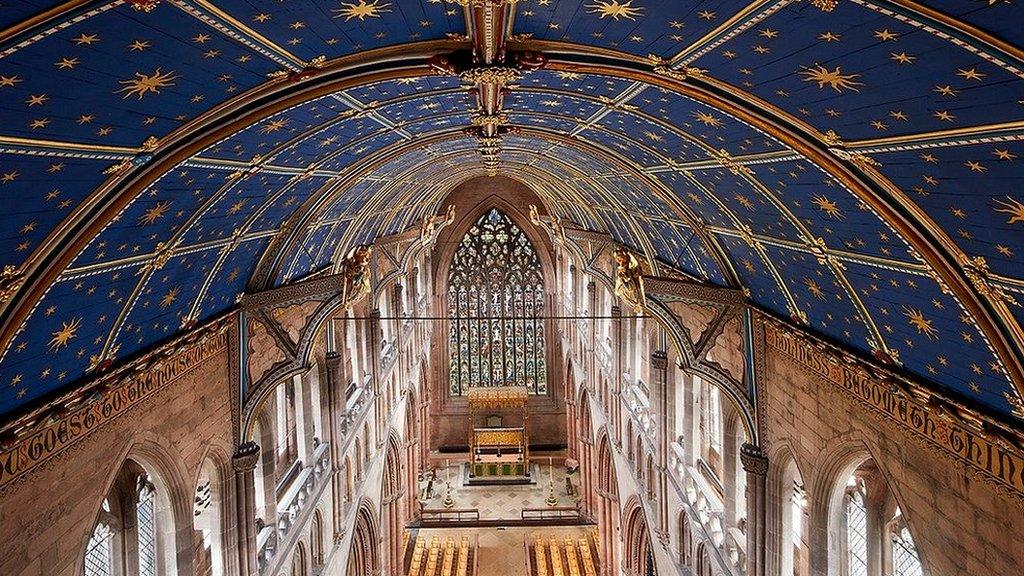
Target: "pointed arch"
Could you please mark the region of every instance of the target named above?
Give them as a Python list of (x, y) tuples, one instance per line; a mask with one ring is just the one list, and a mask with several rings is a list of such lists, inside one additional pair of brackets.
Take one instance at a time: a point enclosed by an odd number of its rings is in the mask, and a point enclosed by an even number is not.
[(643, 505), (637, 497), (633, 496), (627, 502), (624, 508), (623, 517), (624, 567), (627, 573), (648, 576), (657, 574), (657, 569), (653, 556), (652, 542)]
[(373, 505), (367, 498), (363, 498), (359, 503), (352, 529), (353, 536), (351, 541), (347, 568), (346, 572), (347, 576), (378, 576), (381, 572), (382, 565), (379, 551), (380, 533)]

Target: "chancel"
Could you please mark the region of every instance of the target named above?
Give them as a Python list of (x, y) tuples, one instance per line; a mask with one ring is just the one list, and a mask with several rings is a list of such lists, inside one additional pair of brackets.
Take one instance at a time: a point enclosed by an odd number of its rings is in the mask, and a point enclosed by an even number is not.
[(0, 576), (979, 576), (1024, 574), (1024, 13), (1016, 0), (0, 0)]

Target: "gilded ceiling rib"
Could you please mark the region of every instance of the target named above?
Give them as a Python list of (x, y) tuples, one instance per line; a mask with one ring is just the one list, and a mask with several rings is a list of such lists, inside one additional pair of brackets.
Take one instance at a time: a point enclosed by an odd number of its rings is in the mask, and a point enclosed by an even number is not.
[(845, 143), (846, 150), (855, 150), (864, 154), (872, 154), (901, 151), (934, 148), (965, 146), (976, 144), (1024, 140), (1024, 121), (1016, 121), (996, 124), (982, 125), (897, 136), (852, 141)]
[(776, 282), (781, 292), (786, 299), (788, 307), (792, 317), (806, 323), (806, 313), (801, 310), (796, 301), (775, 265), (764, 249), (754, 238), (749, 226), (743, 223), (729, 207), (719, 199), (716, 194), (690, 173), (684, 171), (684, 176), (697, 188), (701, 190), (726, 215), (732, 220), (735, 228), (739, 232), (740, 236), (751, 249), (757, 253), (765, 267)]
[[(310, 63), (304, 62), (284, 48), (274, 43), (207, 0), (170, 0), (170, 2), (183, 11), (241, 43), (246, 45), (253, 49), (258, 51), (291, 70), (301, 70), (309, 67)], [(223, 21), (226, 25), (218, 21)]]
[(966, 49), (1024, 79), (1024, 50), (976, 27), (964, 21), (950, 16), (913, 0), (848, 0), (854, 3), (909, 24)]
[(936, 280), (949, 289), (978, 323), (978, 328), (988, 339), (995, 353), (1007, 370), (1010, 380), (1019, 393), (1024, 397), (1024, 332), (1005, 306), (995, 305), (982, 295), (966, 276), (960, 263), (966, 257), (936, 225), (879, 172), (863, 162), (850, 162), (837, 157), (825, 147), (825, 137), (812, 127), (765, 101), (729, 85), (706, 76), (697, 81), (680, 81), (639, 70), (601, 64), (564, 63), (560, 58), (549, 58), (549, 69), (578, 70), (639, 80), (673, 90), (719, 109), (772, 136), (803, 155), (860, 197), (900, 234), (937, 273)]

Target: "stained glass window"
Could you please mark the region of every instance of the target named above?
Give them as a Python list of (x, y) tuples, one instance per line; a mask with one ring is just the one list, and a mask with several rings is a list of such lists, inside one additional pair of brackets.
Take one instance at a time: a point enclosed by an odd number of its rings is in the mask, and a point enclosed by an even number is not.
[(143, 478), (139, 478), (139, 483), (136, 509), (137, 519), (139, 576), (156, 576), (157, 572), (156, 527), (156, 504), (155, 493), (152, 485)]
[(98, 522), (88, 542), (84, 562), (84, 576), (111, 576), (113, 572), (113, 530), (106, 524)]
[(850, 489), (846, 498), (848, 562), (848, 576), (867, 576), (867, 512), (865, 502), (863, 484), (858, 480), (854, 480), (855, 484)]
[(535, 394), (546, 394), (545, 342), (542, 317), (544, 310), (544, 284), (538, 255), (525, 233), (507, 215), (496, 209), (491, 209), (472, 226), (461, 240), (455, 252), (448, 277), (450, 373), (450, 390), (452, 395), (464, 395), (469, 387), (484, 386), (525, 385)]

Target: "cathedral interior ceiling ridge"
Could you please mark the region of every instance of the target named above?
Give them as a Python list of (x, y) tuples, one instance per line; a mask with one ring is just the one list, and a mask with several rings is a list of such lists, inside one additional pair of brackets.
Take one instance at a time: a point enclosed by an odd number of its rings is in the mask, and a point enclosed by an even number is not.
[(516, 72), (477, 72), (503, 87), (495, 102), (469, 90), (481, 77), (458, 76), (458, 55), (489, 31), (466, 28), (472, 3), (443, 0), (312, 0), (282, 4), (269, 0), (136, 0), (52, 2), (24, 0), (0, 10), (0, 183), (6, 219), (0, 242), (3, 320), (0, 356), (0, 413), (15, 414), (68, 390), (100, 369), (143, 352), (235, 306), (246, 288), (281, 286), (335, 265), (350, 247), (406, 230), (442, 210), (447, 191), (472, 177), (501, 173), (527, 182), (563, 222), (608, 235), (650, 259), (707, 283), (747, 290), (752, 303), (857, 352), (886, 360), (945, 392), (1010, 420), (1023, 418), (1024, 224), (1024, 25), (1013, 1), (939, 0), (925, 6), (909, 0), (709, 0), (663, 3), (646, 0), (518, 0), (504, 37), (519, 66)]

